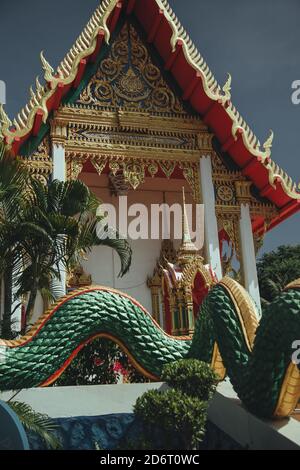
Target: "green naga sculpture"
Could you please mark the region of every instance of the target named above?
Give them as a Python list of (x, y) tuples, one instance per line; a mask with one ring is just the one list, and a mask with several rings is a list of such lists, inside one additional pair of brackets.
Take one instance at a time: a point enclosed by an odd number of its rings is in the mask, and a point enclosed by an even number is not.
[(212, 287), (201, 306), (193, 337), (174, 337), (167, 334), (157, 325), (149, 313), (136, 301), (125, 294), (109, 288), (95, 286), (79, 290), (61, 299), (41, 318), (27, 335), (15, 341), (0, 340), (0, 390), (45, 386), (55, 381), (85, 344), (97, 337), (106, 337), (118, 343), (129, 356), (136, 367), (146, 376), (158, 381), (164, 364), (183, 358), (196, 358), (209, 362), (219, 374), (221, 379), (228, 375), (235, 390), (246, 408), (260, 417), (284, 417), (292, 413), (300, 395), (300, 373), (297, 365), (292, 362), (292, 343), (300, 337), (300, 280), (294, 282), (271, 304), (258, 325), (253, 305), (246, 291), (235, 281), (226, 277)]

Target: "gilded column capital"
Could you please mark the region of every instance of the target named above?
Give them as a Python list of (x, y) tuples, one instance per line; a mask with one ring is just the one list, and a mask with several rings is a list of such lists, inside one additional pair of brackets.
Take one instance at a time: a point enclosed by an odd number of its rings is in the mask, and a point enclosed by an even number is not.
[(51, 129), (50, 133), (52, 144), (55, 146), (61, 146), (65, 147), (65, 144), (68, 137), (68, 122), (60, 119), (53, 119), (50, 123)]
[(234, 182), (235, 186), (237, 202), (242, 204), (243, 203), (249, 203), (252, 198), (251, 191), (252, 182), (250, 181), (245, 181), (239, 180)]
[(197, 145), (200, 150), (201, 150), (202, 154), (209, 155), (211, 156), (213, 151), (212, 140), (214, 135), (208, 132), (199, 132), (197, 135)]

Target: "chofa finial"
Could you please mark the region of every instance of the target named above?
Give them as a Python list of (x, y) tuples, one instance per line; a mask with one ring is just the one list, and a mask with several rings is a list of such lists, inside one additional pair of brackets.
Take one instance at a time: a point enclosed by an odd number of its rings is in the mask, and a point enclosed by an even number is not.
[(44, 71), (44, 77), (47, 82), (51, 82), (53, 79), (54, 70), (44, 56), (44, 52), (42, 51), (41, 50), (40, 57), (42, 63), (42, 67)]
[(263, 145), (264, 150), (269, 154), (271, 153), (272, 145), (274, 137), (274, 134), (272, 130), (270, 130), (270, 135)]
[(230, 100), (231, 98), (231, 86), (232, 78), (230, 73), (227, 73), (228, 77), (227, 80), (222, 89), (224, 93), (227, 100)]
[(3, 129), (8, 130), (12, 123), (4, 109), (4, 107), (2, 103), (0, 103), (0, 137), (4, 138), (3, 137)]

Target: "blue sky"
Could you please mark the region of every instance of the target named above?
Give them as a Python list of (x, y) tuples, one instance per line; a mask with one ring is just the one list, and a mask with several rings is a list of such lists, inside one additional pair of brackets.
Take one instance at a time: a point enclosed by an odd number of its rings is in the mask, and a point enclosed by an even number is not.
[[(291, 101), (291, 85), (294, 80), (300, 80), (300, 2), (296, 0), (253, 0), (249, 1), (231, 0), (170, 0), (171, 5), (187, 30), (219, 82), (224, 84), (228, 71), (232, 76), (232, 100), (262, 143), (269, 134), (269, 128), (273, 129), (275, 136), (273, 145), (272, 158), (290, 174), (296, 182), (300, 182), (300, 150), (299, 146), (300, 106), (293, 105)], [(19, 0), (13, 3), (8, 0), (0, 0), (0, 79), (7, 82), (7, 112), (13, 117), (28, 99), (28, 91), (36, 76), (42, 73), (38, 53), (43, 49), (48, 60), (55, 66), (66, 53), (98, 4), (99, 0)], [(300, 214), (297, 214), (270, 232), (266, 237), (264, 251), (269, 251), (279, 245), (288, 243), (295, 244), (300, 242)]]

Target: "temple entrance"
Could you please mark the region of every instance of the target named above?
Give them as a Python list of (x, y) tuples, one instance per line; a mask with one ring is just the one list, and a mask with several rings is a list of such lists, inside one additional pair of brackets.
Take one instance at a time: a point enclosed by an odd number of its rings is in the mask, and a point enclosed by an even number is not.
[[(161, 288), (162, 275), (160, 271), (159, 279), (153, 280), (161, 266), (165, 266), (166, 261), (171, 262), (176, 262), (176, 252), (181, 243), (182, 225), (182, 190), (184, 186), (186, 197), (186, 204), (193, 206), (194, 217), (195, 196), (192, 189), (184, 177), (182, 170), (174, 168), (174, 175), (164, 175), (152, 177), (145, 175), (144, 181), (134, 188), (124, 180), (124, 176), (120, 170), (115, 176), (107, 167), (100, 176), (95, 170), (88, 161), (78, 178), (86, 183), (102, 203), (110, 204), (116, 208), (117, 224), (119, 220), (120, 200), (126, 202), (128, 225), (141, 215), (136, 212), (135, 208), (137, 204), (143, 205), (149, 217), (147, 229), (149, 234), (145, 233), (144, 227), (137, 227), (140, 234), (139, 239), (128, 239), (133, 251), (133, 256), (131, 269), (123, 279), (118, 277), (119, 267), (119, 260), (116, 254), (108, 248), (94, 248), (88, 259), (82, 261), (83, 281), (89, 279), (92, 284), (107, 285), (127, 293), (137, 299), (148, 311), (152, 312), (157, 322), (163, 327), (165, 322), (165, 316), (163, 312), (163, 298), (158, 292)], [(163, 227), (164, 215), (162, 210), (160, 214), (159, 233), (153, 238), (151, 222), (151, 210), (153, 205), (164, 205), (171, 208), (175, 205), (180, 209), (179, 217), (170, 212), (170, 237), (164, 241)], [(175, 240), (174, 227), (181, 236)], [(118, 227), (118, 231), (122, 232), (123, 227)]]

